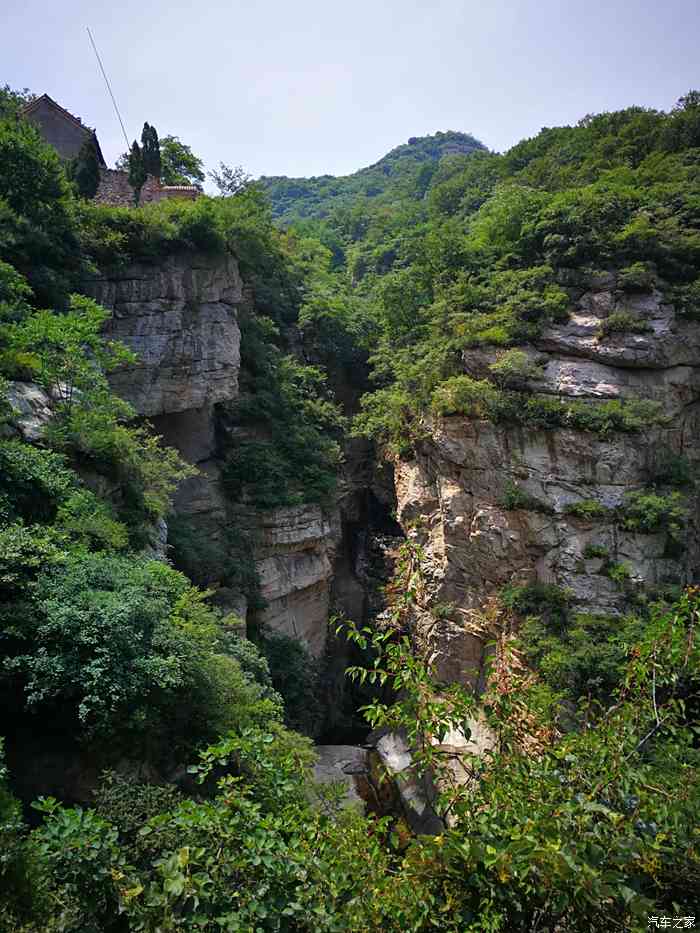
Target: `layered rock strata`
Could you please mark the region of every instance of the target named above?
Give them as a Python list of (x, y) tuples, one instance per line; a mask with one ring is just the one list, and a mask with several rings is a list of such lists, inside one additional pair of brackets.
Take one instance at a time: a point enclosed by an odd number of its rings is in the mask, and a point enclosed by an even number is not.
[[(175, 513), (191, 522), (214, 550), (225, 554), (229, 530), (246, 531), (258, 575), (264, 608), (257, 613), (256, 623), (299, 639), (317, 656), (324, 650), (335, 551), (339, 534), (338, 516), (326, 516), (318, 506), (304, 505), (261, 513), (233, 509), (222, 485), (222, 466), (217, 405), (237, 398), (240, 363), (239, 309), (252, 299), (233, 256), (185, 253), (150, 264), (135, 264), (97, 277), (84, 284), (84, 291), (113, 312), (105, 333), (127, 345), (138, 355), (138, 362), (111, 375), (112, 388), (141, 414), (149, 418), (157, 432), (189, 462), (197, 466), (199, 473), (181, 484), (174, 499)], [(249, 606), (242, 594), (222, 588), (217, 595), (222, 606), (245, 617)]]
[[(542, 582), (566, 588), (574, 606), (591, 613), (619, 614), (641, 593), (697, 579), (700, 553), (697, 494), (692, 483), (682, 488), (686, 518), (680, 541), (674, 541), (664, 527), (646, 534), (624, 529), (619, 510), (629, 492), (652, 489), (664, 495), (674, 490), (663, 481), (664, 464), (683, 461), (693, 476), (700, 464), (700, 324), (680, 318), (659, 292), (629, 295), (615, 289), (614, 275), (593, 276), (576, 294), (569, 322), (547, 328), (537, 342), (524, 350), (539, 372), (527, 384), (533, 393), (589, 402), (645, 398), (659, 403), (665, 416), (661, 424), (650, 423), (635, 433), (606, 432), (604, 436), (563, 426), (546, 430), (451, 417), (428, 424), (428, 439), (417, 446), (415, 459), (394, 463), (399, 520), (425, 548), (426, 599), (417, 621), (432, 648), (432, 656), (443, 679), (474, 682), (482, 660), (483, 638), (470, 623), (471, 614), (505, 586)], [(498, 352), (478, 347), (464, 352), (464, 372), (475, 378), (485, 378)], [(606, 317), (625, 312), (644, 332), (604, 334)], [(599, 502), (598, 514), (586, 517), (580, 503)], [(428, 611), (437, 604), (443, 611)]]

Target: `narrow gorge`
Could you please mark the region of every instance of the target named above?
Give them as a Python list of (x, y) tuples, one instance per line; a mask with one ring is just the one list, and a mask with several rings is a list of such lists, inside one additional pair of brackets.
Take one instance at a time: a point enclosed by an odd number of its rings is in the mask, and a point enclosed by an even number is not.
[(0, 97), (0, 933), (586, 933), (593, 928), (642, 931), (645, 917), (691, 916), (689, 893), (700, 886), (700, 97), (691, 91), (668, 112), (633, 107), (545, 130), (499, 154), (464, 132), (414, 137), (347, 177), (250, 177), (225, 165), (211, 175), (219, 195), (161, 178), (174, 151), (202, 164), (176, 136), (161, 140), (149, 123), (115, 175), (125, 186), (119, 204), (86, 191), (90, 165), (68, 163), (27, 114), (49, 112), (94, 147), (97, 136), (45, 95), (31, 102), (6, 88)]

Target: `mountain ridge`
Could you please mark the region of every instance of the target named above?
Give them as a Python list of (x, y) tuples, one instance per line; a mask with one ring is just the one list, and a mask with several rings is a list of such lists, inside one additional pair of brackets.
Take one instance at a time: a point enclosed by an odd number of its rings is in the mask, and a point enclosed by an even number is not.
[(476, 151), (489, 151), (483, 143), (470, 134), (451, 130), (446, 130), (420, 137), (412, 137), (392, 149), (377, 161), (350, 174), (336, 176), (328, 174), (308, 177), (262, 176), (257, 182), (269, 196), (274, 218), (286, 224), (305, 219), (324, 219), (336, 207), (361, 198), (375, 199), (397, 188), (412, 185), (419, 191), (427, 186), (434, 170), (443, 158), (455, 155), (468, 155)]

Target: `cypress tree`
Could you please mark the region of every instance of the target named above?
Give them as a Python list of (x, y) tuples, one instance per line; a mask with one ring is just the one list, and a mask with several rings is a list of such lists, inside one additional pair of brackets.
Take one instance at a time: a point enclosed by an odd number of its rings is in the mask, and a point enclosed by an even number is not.
[(141, 190), (147, 177), (142, 150), (134, 139), (129, 156), (129, 172), (128, 177), (129, 183), (134, 191), (134, 202), (138, 206)]
[(156, 128), (145, 122), (141, 136), (143, 159), (144, 167), (147, 175), (151, 175), (157, 178), (161, 177), (161, 157), (159, 140)]
[(99, 187), (100, 177), (100, 165), (96, 147), (93, 138), (89, 137), (83, 144), (78, 155), (71, 165), (70, 175), (82, 197), (88, 199), (93, 199)]

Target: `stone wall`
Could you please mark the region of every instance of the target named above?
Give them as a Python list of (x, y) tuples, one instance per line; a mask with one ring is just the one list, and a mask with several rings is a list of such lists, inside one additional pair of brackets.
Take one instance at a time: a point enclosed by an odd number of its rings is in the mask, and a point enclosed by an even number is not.
[[(102, 168), (101, 173), (100, 183), (94, 199), (96, 203), (118, 206), (133, 206), (135, 201), (135, 194), (128, 178), (128, 172), (122, 170)], [(194, 200), (202, 194), (201, 190), (194, 186), (163, 186), (159, 179), (149, 175), (140, 192), (139, 204), (154, 203), (164, 200), (177, 199)]]

